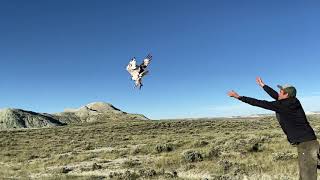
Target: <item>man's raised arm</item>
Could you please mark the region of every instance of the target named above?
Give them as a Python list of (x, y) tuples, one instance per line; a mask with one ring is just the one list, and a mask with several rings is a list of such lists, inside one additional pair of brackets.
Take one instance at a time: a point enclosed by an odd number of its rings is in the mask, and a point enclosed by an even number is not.
[(264, 84), (264, 83), (260, 77), (257, 77), (256, 80), (257, 84), (265, 90), (273, 99), (278, 100), (278, 94), (275, 90), (268, 86)]

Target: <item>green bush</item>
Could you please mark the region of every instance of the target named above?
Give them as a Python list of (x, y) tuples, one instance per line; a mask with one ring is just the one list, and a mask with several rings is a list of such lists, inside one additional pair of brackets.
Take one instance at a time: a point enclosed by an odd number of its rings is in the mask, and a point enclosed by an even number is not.
[(174, 150), (174, 146), (171, 144), (157, 144), (155, 148), (156, 152), (160, 153), (163, 152), (170, 152)]
[(184, 152), (183, 155), (184, 160), (188, 162), (196, 162), (201, 161), (203, 160), (203, 156), (197, 151), (192, 150), (188, 150)]
[(273, 161), (284, 161), (288, 160), (295, 159), (297, 158), (297, 154), (296, 154), (292, 152), (288, 151), (286, 152), (282, 152), (272, 153), (272, 157)]
[(222, 152), (220, 151), (222, 151), (220, 147), (218, 146), (214, 146), (216, 147), (211, 147), (209, 150), (208, 154), (207, 155), (208, 158), (212, 159), (213, 158), (217, 158), (221, 156)]

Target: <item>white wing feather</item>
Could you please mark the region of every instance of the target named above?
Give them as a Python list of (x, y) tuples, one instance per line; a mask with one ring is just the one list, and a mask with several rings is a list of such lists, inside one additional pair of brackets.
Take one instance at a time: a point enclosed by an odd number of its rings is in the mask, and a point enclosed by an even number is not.
[(135, 58), (133, 58), (129, 63), (126, 68), (126, 69), (132, 77), (132, 80), (137, 80), (139, 77), (139, 68), (137, 67)]

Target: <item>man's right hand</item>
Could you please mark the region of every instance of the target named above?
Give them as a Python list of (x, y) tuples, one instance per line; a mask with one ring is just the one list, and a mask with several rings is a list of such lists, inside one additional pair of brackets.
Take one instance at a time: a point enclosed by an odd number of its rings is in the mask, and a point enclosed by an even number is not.
[(239, 97), (239, 94), (232, 90), (233, 91), (229, 91), (228, 94), (231, 98), (232, 97), (239, 99), (240, 95)]
[(257, 77), (256, 80), (257, 84), (261, 87), (263, 87), (265, 85), (261, 78), (259, 77)]

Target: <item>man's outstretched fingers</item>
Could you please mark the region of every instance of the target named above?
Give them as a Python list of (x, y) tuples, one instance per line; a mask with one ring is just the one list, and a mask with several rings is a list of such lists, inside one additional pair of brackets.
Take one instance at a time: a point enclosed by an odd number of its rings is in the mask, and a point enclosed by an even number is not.
[(262, 87), (265, 85), (260, 77), (257, 77), (256, 80), (257, 84)]

